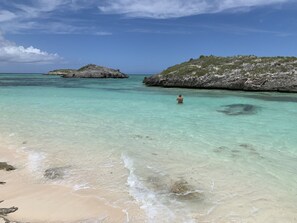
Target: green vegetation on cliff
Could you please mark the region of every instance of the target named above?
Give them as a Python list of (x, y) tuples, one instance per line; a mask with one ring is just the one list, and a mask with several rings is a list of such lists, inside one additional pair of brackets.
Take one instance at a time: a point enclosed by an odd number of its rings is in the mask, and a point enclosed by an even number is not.
[(297, 57), (267, 57), (245, 56), (224, 57), (212, 56), (201, 56), (197, 59), (190, 59), (189, 61), (170, 67), (159, 74), (164, 77), (183, 76), (188, 76), (197, 77), (205, 75), (223, 75), (227, 73), (245, 72), (250, 75), (260, 75), (264, 73), (270, 73), (272, 74), (281, 72), (291, 74), (297, 73)]

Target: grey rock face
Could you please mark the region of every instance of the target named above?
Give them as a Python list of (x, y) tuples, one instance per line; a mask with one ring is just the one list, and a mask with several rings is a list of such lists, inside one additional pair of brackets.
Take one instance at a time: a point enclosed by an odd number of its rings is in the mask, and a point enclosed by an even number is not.
[(59, 75), (65, 78), (128, 78), (128, 75), (127, 75), (123, 73), (118, 70), (113, 69), (95, 65), (93, 64), (89, 64), (77, 70), (69, 69), (64, 69), (51, 71), (47, 74), (52, 75)]
[(264, 57), (246, 56), (226, 57), (202, 56), (198, 59), (189, 61), (169, 68), (160, 73), (144, 79), (142, 82), (149, 86), (175, 87), (190, 88), (213, 89), (242, 90), (249, 91), (268, 91), (291, 92), (297, 92), (297, 58), (293, 57)]

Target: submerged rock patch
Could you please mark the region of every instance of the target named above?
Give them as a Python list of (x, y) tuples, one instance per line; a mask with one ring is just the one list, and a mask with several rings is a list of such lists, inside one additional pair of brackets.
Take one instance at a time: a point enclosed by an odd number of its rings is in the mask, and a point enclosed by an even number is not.
[(230, 156), (234, 158), (244, 158), (248, 155), (249, 156), (253, 156), (253, 157), (262, 159), (264, 158), (260, 153), (253, 145), (246, 143), (241, 143), (243, 144), (236, 145), (231, 147), (223, 146), (218, 147), (213, 150), (214, 152), (220, 154)]
[(57, 179), (63, 179), (63, 178), (65, 174), (65, 169), (69, 168), (68, 166), (66, 167), (57, 167), (46, 169), (44, 173), (44, 177), (45, 177), (52, 180)]
[(257, 106), (256, 106), (249, 104), (232, 104), (228, 105), (222, 106), (223, 108), (216, 111), (223, 113), (227, 115), (248, 115), (255, 114), (257, 111)]
[(193, 185), (190, 185), (187, 181), (183, 179), (173, 180), (172, 178), (168, 177), (149, 176), (146, 181), (150, 189), (151, 189), (156, 192), (169, 197), (174, 197), (174, 199), (193, 200), (197, 199), (201, 199), (203, 195), (201, 191), (196, 189)]
[(199, 191), (194, 189), (194, 187), (187, 182), (188, 181), (181, 179), (183, 180), (180, 180), (176, 181), (171, 184), (169, 189), (172, 194), (180, 198), (185, 199), (195, 199), (200, 198), (202, 197), (202, 193)]

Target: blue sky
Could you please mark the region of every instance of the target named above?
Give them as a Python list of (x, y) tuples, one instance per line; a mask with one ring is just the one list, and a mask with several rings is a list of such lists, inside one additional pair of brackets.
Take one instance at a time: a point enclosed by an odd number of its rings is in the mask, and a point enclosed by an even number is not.
[(78, 68), (89, 63), (116, 68), (127, 73), (157, 73), (171, 65), (204, 55), (230, 56), (235, 55), (280, 56), (297, 56), (297, 0), (1, 0), (0, 5), (0, 72), (46, 72), (53, 69), (64, 68)]

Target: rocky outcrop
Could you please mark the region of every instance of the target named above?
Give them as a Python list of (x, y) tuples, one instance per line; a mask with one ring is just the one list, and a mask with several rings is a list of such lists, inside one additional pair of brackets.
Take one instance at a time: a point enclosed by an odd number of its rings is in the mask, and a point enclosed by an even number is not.
[[(6, 208), (0, 208), (0, 223), (19, 223), (17, 222), (8, 220), (8, 219), (5, 217), (9, 214), (14, 212), (18, 210), (18, 208), (13, 206), (14, 207)], [(0, 201), (1, 204), (4, 201)]]
[(54, 70), (49, 72), (48, 75), (57, 75), (61, 76), (65, 78), (128, 78), (128, 75), (127, 75), (123, 73), (118, 70), (113, 69), (95, 65), (93, 64), (89, 64), (77, 70), (71, 69), (66, 69)]
[(16, 207), (12, 207), (8, 208), (0, 208), (0, 215), (1, 215), (5, 216), (18, 210), (18, 208)]
[(13, 166), (8, 164), (5, 162), (0, 162), (0, 170), (4, 170), (8, 171), (15, 170), (15, 166), (14, 168)]
[(212, 89), (245, 90), (246, 91), (268, 91), (291, 92), (297, 92), (297, 57), (267, 57), (245, 56), (224, 57), (208, 56), (200, 56), (200, 59), (191, 59), (187, 62), (170, 67), (159, 74), (148, 77), (143, 80), (144, 83), (149, 86), (176, 87), (189, 88)]

